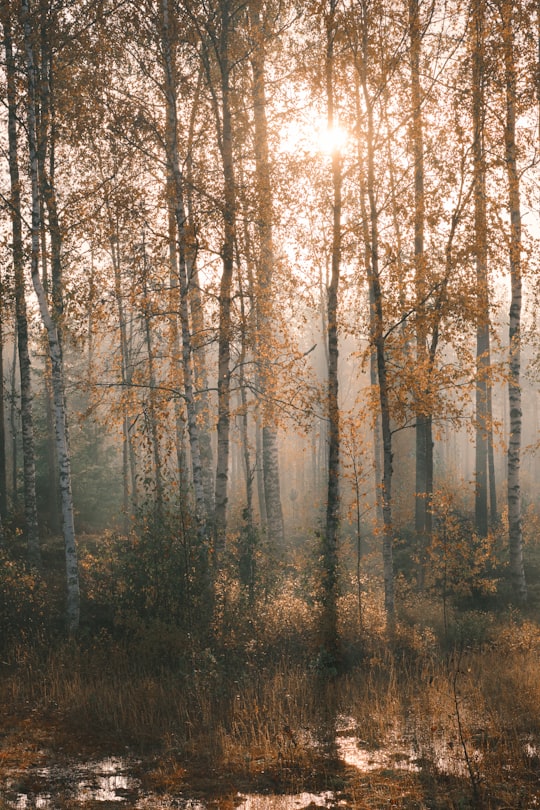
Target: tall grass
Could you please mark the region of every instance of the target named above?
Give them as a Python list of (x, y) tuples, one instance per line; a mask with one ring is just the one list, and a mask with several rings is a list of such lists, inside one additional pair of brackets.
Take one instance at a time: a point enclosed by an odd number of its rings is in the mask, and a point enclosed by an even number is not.
[[(52, 646), (14, 646), (5, 656), (0, 700), (13, 714), (32, 719), (26, 730), (53, 723), (55, 745), (74, 751), (101, 749), (114, 754), (129, 749), (154, 756), (157, 765), (150, 771), (154, 787), (167, 787), (175, 780), (220, 774), (266, 789), (297, 789), (338, 785), (355, 807), (393, 806), (514, 808), (534, 806), (540, 795), (540, 628), (512, 613), (496, 618), (477, 611), (451, 615), (452, 627), (442, 621), (439, 604), (419, 599), (404, 613), (391, 642), (385, 635), (378, 591), (364, 594), (364, 616), (360, 627), (354, 595), (341, 598), (340, 621), (344, 652), (344, 672), (330, 679), (318, 661), (317, 609), (288, 585), (276, 598), (246, 612), (236, 585), (227, 593), (213, 647), (198, 645), (182, 631), (157, 619), (119, 637), (107, 632)], [(400, 745), (409, 770), (383, 769), (370, 775), (371, 799), (365, 781), (367, 777), (338, 762), (334, 738), (342, 716), (354, 722), (359, 747), (375, 750)]]

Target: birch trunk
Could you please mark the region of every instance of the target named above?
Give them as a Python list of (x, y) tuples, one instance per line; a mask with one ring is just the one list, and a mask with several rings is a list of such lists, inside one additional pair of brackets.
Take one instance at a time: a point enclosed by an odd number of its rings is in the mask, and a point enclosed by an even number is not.
[[(371, 259), (370, 218), (368, 213), (366, 201), (367, 197), (365, 170), (365, 164), (361, 142), (361, 136), (359, 131), (357, 139), (357, 149), (359, 173), (360, 206), (362, 221), (362, 232), (364, 247), (364, 261), (365, 277), (368, 283), (369, 307), (369, 327), (371, 335), (375, 334), (373, 287), (369, 282), (371, 275)], [(376, 511), (376, 519), (379, 526), (383, 525), (382, 506), (380, 484), (382, 477), (381, 417), (378, 411), (373, 418), (372, 438), (374, 482), (374, 499)], [(369, 374), (371, 387), (374, 391), (378, 383), (377, 374), (377, 358), (375, 349), (372, 345), (369, 355)], [(361, 120), (362, 114), (360, 102), (360, 91), (358, 71), (355, 71), (355, 108), (357, 120)]]
[[(129, 518), (138, 509), (138, 498), (136, 461), (131, 432), (130, 412), (128, 402), (128, 393), (132, 384), (133, 369), (131, 360), (130, 339), (126, 325), (127, 321), (124, 304), (122, 276), (122, 255), (119, 232), (118, 221), (113, 215), (107, 186), (104, 182), (105, 192), (104, 199), (109, 228), (110, 240), (109, 246), (114, 276), (114, 293), (118, 317), (118, 328), (120, 340), (120, 357), (122, 433), (124, 527), (127, 534), (129, 527)], [(100, 164), (100, 172), (102, 183), (104, 180), (104, 173)]]
[(250, 606), (253, 602), (255, 579), (255, 550), (256, 536), (254, 524), (253, 506), (254, 484), (254, 470), (252, 464), (249, 437), (249, 413), (245, 381), (245, 365), (247, 349), (246, 345), (248, 333), (243, 289), (240, 289), (240, 301), (242, 322), (241, 339), (241, 346), (239, 360), (240, 434), (246, 493), (246, 504), (243, 514), (243, 524), (239, 540), (239, 572), (240, 582), (247, 587)]
[[(181, 356), (180, 340), (178, 319), (179, 305), (178, 297), (179, 293), (179, 278), (176, 229), (176, 221), (173, 208), (169, 205), (168, 219), (169, 223), (169, 251), (170, 271), (169, 275), (170, 293), (169, 299), (170, 319), (170, 334), (171, 356), (173, 380), (175, 380)], [(185, 441), (185, 416), (183, 400), (176, 396), (174, 404), (175, 437), (178, 483), (180, 499), (187, 498), (190, 490), (190, 483)], [(169, 201), (175, 197), (168, 180), (168, 187), (167, 196)]]
[(74, 522), (74, 515), (71, 482), (71, 470), (66, 417), (63, 362), (58, 327), (51, 315), (47, 299), (39, 273), (40, 194), (36, 132), (36, 69), (32, 38), (31, 15), (28, 0), (22, 0), (21, 6), (24, 31), (28, 96), (27, 101), (27, 118), (32, 198), (31, 223), (31, 274), (42, 320), (47, 332), (51, 364), (56, 438), (62, 511), (65, 552), (67, 593), (66, 614), (68, 632), (73, 633), (78, 629), (80, 612), (80, 596)]
[(486, 172), (484, 142), (484, 128), (485, 108), (484, 93), (485, 73), (484, 56), (485, 26), (485, 11), (484, 0), (475, 0), (472, 5), (472, 97), (473, 133), (475, 252), (477, 295), (476, 366), (476, 395), (475, 494), (475, 528), (480, 537), (485, 537), (488, 532), (488, 438), (490, 427), (488, 370), (490, 365), (487, 228), (486, 205)]
[(193, 375), (193, 351), (191, 329), (189, 319), (189, 282), (187, 270), (186, 245), (186, 220), (183, 189), (183, 180), (181, 174), (177, 135), (178, 123), (176, 97), (176, 74), (172, 50), (172, 43), (169, 0), (162, 0), (162, 47), (167, 113), (167, 167), (169, 178), (169, 187), (174, 196), (170, 203), (173, 207), (176, 226), (179, 280), (179, 295), (177, 299), (181, 324), (184, 394), (186, 406), (192, 469), (192, 479), (195, 498), (196, 514), (199, 525), (203, 528), (207, 524), (206, 503), (201, 457), (200, 433), (198, 423), (198, 414), (194, 394)]
[(198, 76), (195, 98), (191, 112), (188, 136), (186, 163), (186, 193), (188, 236), (186, 240), (186, 268), (189, 281), (189, 298), (191, 315), (194, 376), (194, 386), (198, 394), (195, 401), (199, 431), (199, 439), (203, 486), (207, 516), (213, 515), (215, 487), (214, 476), (214, 465), (211, 432), (211, 410), (206, 352), (205, 346), (206, 336), (206, 328), (197, 260), (196, 237), (197, 229), (193, 198), (193, 189), (196, 184), (192, 171), (192, 155), (195, 133), (195, 126), (203, 75), (202, 66)]
[[(51, 113), (51, 96), (49, 87), (50, 71), (52, 67), (47, 37), (45, 14), (46, 4), (40, 7), (40, 56), (39, 87), (40, 110), (37, 136), (38, 158), (38, 174), (41, 186), (40, 203), (40, 249), (42, 282), (47, 298), (49, 294), (48, 260), (50, 252), (51, 261), (53, 298), (53, 315), (56, 319), (56, 311), (60, 319), (62, 310), (60, 249), (61, 239), (55, 197), (47, 178), (46, 158), (47, 154), (47, 137), (50, 130), (52, 140), (54, 131)], [(56, 473), (57, 467), (53, 398), (50, 364), (47, 362), (44, 377), (44, 387), (47, 428), (47, 463), (48, 467), (47, 496), (47, 508), (50, 527), (52, 531), (61, 532), (61, 520), (59, 512), (59, 491)], [(49, 219), (51, 240), (49, 252), (47, 242), (47, 226), (45, 214), (46, 208), (45, 199), (49, 213)], [(54, 166), (53, 149), (51, 149), (50, 172), (54, 178)]]
[[(327, 402), (328, 436), (328, 466), (326, 524), (323, 548), (323, 643), (325, 651), (335, 660), (338, 653), (337, 607), (338, 589), (338, 541), (340, 498), (340, 416), (338, 396), (339, 343), (338, 338), (338, 298), (341, 256), (342, 162), (340, 150), (335, 148), (332, 153), (332, 163), (333, 211), (330, 282), (327, 291), (327, 333), (328, 357)], [(326, 87), (328, 127), (331, 131), (335, 124), (334, 77), (334, 49), (336, 30), (336, 0), (331, 0), (326, 18)]]
[(5, 522), (7, 514), (7, 485), (6, 450), (5, 409), (5, 386), (3, 370), (4, 366), (4, 354), (3, 350), (4, 338), (4, 326), (3, 322), (4, 304), (0, 291), (0, 524), (0, 546), (4, 541), (4, 537), (3, 526)]
[(219, 294), (218, 376), (217, 460), (215, 488), (215, 531), (214, 546), (216, 563), (219, 567), (225, 545), (228, 493), (228, 477), (230, 430), (230, 353), (231, 331), (231, 294), (233, 273), (236, 207), (236, 196), (232, 133), (229, 42), (231, 25), (230, 0), (221, 0), (220, 5), (221, 27), (219, 41), (219, 55), (221, 78), (221, 152), (223, 167), (224, 191), (223, 217), (224, 221), (224, 235), (222, 251), (223, 266)]
[[(16, 375), (17, 356), (18, 354), (17, 347), (17, 339), (14, 339), (13, 346), (13, 353), (12, 362), (10, 370), (10, 401), (9, 418), (11, 438), (11, 500), (14, 511), (17, 509), (19, 496), (18, 489), (18, 443), (17, 439), (19, 431), (18, 429), (17, 410)], [(15, 322), (15, 338), (17, 331), (17, 325)]]
[(261, 420), (259, 407), (257, 408), (255, 418), (256, 464), (257, 499), (259, 510), (260, 525), (263, 531), (267, 531), (267, 518), (265, 496), (263, 466), (262, 460), (263, 454), (263, 446)]
[(524, 602), (527, 598), (527, 588), (524, 569), (523, 552), (520, 467), (521, 463), (522, 415), (522, 401), (520, 375), (520, 361), (522, 290), (521, 242), (521, 213), (519, 172), (517, 162), (516, 123), (517, 83), (513, 21), (513, 4), (511, 0), (501, 0), (500, 5), (501, 16), (506, 97), (505, 150), (509, 194), (508, 203), (510, 218), (510, 265), (511, 299), (509, 315), (509, 415), (510, 429), (507, 468), (507, 485), (510, 567), (513, 590), (519, 601)]
[(256, 343), (259, 357), (259, 385), (262, 401), (261, 412), (262, 416), (263, 474), (268, 535), (270, 542), (282, 547), (284, 542), (284, 527), (281, 495), (276, 421), (273, 403), (272, 376), (268, 350), (272, 345), (272, 328), (274, 317), (273, 284), (274, 262), (273, 223), (273, 197), (271, 184), (266, 107), (266, 91), (264, 31), (261, 19), (261, 0), (251, 0), (250, 5), (250, 22), (254, 45), (251, 58), (253, 77), (252, 89), (255, 139), (254, 144), (256, 176), (256, 187), (258, 202), (258, 225), (260, 245), (260, 255), (258, 265), (258, 282), (255, 303), (256, 307), (257, 327)]
[(151, 326), (152, 308), (148, 293), (148, 273), (145, 238), (143, 233), (143, 315), (144, 335), (147, 353), (148, 383), (148, 395), (147, 414), (150, 437), (154, 475), (155, 499), (155, 513), (158, 520), (162, 517), (164, 500), (164, 489), (157, 414), (155, 361)]
[(29, 564), (37, 567), (40, 563), (40, 548), (36, 496), (35, 469), (35, 450), (32, 405), (31, 367), (28, 343), (28, 327), (26, 305), (24, 275), (24, 257), (22, 231), (20, 180), (18, 160), (17, 124), (16, 71), (12, 48), (11, 25), (8, 10), (2, 19), (4, 30), (4, 43), (6, 55), (8, 110), (9, 166), (10, 173), (13, 246), (13, 261), (15, 281), (15, 302), (17, 339), (21, 392), (21, 410), (25, 522), (26, 527)]
[(393, 457), (388, 375), (384, 329), (383, 294), (380, 282), (379, 257), (379, 228), (377, 204), (375, 193), (375, 165), (373, 107), (367, 81), (367, 60), (368, 54), (367, 32), (365, 29), (360, 64), (356, 66), (360, 73), (360, 78), (366, 109), (367, 192), (368, 192), (370, 228), (370, 255), (368, 284), (370, 289), (370, 299), (373, 303), (372, 330), (371, 337), (376, 353), (383, 454), (382, 483), (383, 550), (384, 603), (388, 627), (391, 631), (394, 625), (395, 605), (393, 547), (392, 491)]
[(415, 406), (416, 415), (415, 446), (416, 481), (415, 492), (415, 526), (418, 549), (418, 587), (423, 589), (426, 557), (431, 531), (431, 505), (433, 481), (433, 453), (432, 418), (429, 401), (430, 379), (427, 360), (427, 317), (425, 304), (427, 288), (426, 275), (426, 261), (424, 249), (425, 211), (424, 182), (424, 149), (422, 103), (422, 91), (420, 79), (421, 31), (419, 0), (409, 0), (409, 24), (412, 120), (410, 137), (414, 163), (414, 248), (416, 311), (416, 357), (417, 367), (424, 376), (421, 395), (417, 394)]

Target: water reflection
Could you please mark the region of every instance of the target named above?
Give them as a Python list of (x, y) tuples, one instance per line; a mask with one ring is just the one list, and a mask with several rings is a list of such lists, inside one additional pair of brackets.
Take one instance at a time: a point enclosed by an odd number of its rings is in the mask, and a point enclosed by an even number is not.
[[(208, 810), (209, 805), (202, 801), (180, 796), (143, 794), (140, 781), (131, 775), (135, 762), (120, 758), (109, 758), (102, 760), (76, 764), (63, 768), (36, 768), (31, 775), (26, 774), (35, 786), (35, 791), (17, 792), (15, 780), (8, 784), (3, 806), (15, 810), (53, 810), (61, 803), (69, 801), (71, 807), (118, 802), (119, 806), (133, 810), (161, 810), (172, 807), (178, 810)], [(328, 791), (318, 794), (304, 792), (293, 795), (237, 795), (234, 800), (235, 810), (301, 810), (305, 808), (328, 808), (335, 805), (334, 794)]]
[(332, 792), (327, 791), (320, 794), (302, 793), (295, 795), (268, 796), (258, 795), (238, 796), (239, 802), (235, 804), (237, 810), (298, 810), (299, 808), (316, 807), (326, 808), (335, 806), (335, 798)]
[(357, 726), (354, 718), (341, 715), (337, 718), (336, 727), (336, 742), (339, 758), (349, 765), (363, 772), (373, 771), (383, 769), (399, 769), (417, 772), (421, 769), (418, 764), (418, 756), (412, 744), (405, 741), (397, 728), (391, 731), (387, 736), (382, 747), (375, 750), (362, 742), (359, 738)]
[(5, 800), (6, 806), (22, 810), (54, 808), (55, 799), (68, 798), (80, 804), (91, 802), (123, 802), (137, 794), (140, 784), (139, 780), (129, 774), (135, 763), (116, 758), (107, 758), (102, 760), (76, 764), (65, 767), (40, 767), (25, 775), (32, 783), (34, 790), (25, 792), (16, 789), (21, 780), (12, 780), (6, 785), (7, 793)]
[[(326, 808), (335, 807), (334, 793), (328, 792), (317, 794), (304, 792), (294, 795), (238, 795), (234, 802), (235, 810), (302, 810), (302, 808)], [(74, 801), (83, 806), (88, 802), (129, 802), (128, 797), (119, 795), (118, 790), (124, 790), (124, 777), (112, 776), (105, 786), (101, 784), (93, 788), (83, 785), (73, 797)], [(201, 801), (181, 797), (148, 795), (137, 799), (132, 803), (123, 805), (134, 810), (164, 810), (164, 808), (175, 808), (175, 810), (208, 810), (208, 805)], [(15, 803), (7, 802), (5, 806), (14, 808), (14, 810), (52, 810), (57, 806), (55, 801), (59, 796), (54, 797), (50, 794), (18, 794)], [(217, 807), (221, 807), (218, 800)], [(217, 806), (213, 801), (212, 806)]]
[(33, 797), (25, 794), (19, 794), (15, 806), (17, 809), (21, 808), (21, 810), (28, 808), (51, 808), (51, 796), (45, 794)]
[[(303, 792), (293, 795), (279, 795), (239, 794), (232, 800), (207, 802), (178, 795), (156, 795), (144, 793), (141, 782), (134, 774), (140, 766), (140, 761), (112, 757), (106, 759), (81, 763), (73, 763), (67, 766), (37, 767), (27, 772), (14, 773), (0, 794), (0, 806), (14, 810), (52, 810), (68, 801), (70, 807), (82, 807), (104, 803), (115, 803), (130, 810), (156, 810), (169, 807), (181, 810), (205, 810), (234, 806), (235, 810), (302, 810), (306, 808), (331, 808), (340, 804), (338, 795), (329, 791), (318, 793)], [(390, 729), (380, 748), (375, 749), (360, 739), (358, 726), (354, 718), (337, 713), (327, 712), (317, 734), (312, 736), (309, 744), (324, 751), (329, 763), (333, 760), (338, 768), (340, 761), (362, 773), (384, 770), (398, 770), (418, 773), (425, 767), (447, 774), (467, 776), (465, 758), (458, 741), (450, 739), (447, 734), (430, 735), (424, 740), (413, 726), (407, 729), (396, 726)], [(480, 751), (471, 747), (468, 752), (469, 762), (476, 769), (481, 767), (482, 757)], [(523, 741), (524, 754), (530, 757), (537, 755), (538, 748), (530, 738)]]

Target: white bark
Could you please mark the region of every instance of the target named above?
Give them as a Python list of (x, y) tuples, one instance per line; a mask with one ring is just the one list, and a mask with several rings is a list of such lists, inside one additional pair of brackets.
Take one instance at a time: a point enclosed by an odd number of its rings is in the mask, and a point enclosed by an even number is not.
[(526, 601), (527, 595), (523, 558), (520, 469), (521, 461), (522, 410), (520, 375), (521, 310), (522, 306), (521, 228), (520, 191), (519, 172), (517, 162), (516, 122), (517, 79), (513, 25), (513, 5), (511, 0), (501, 0), (501, 16), (505, 72), (506, 94), (505, 148), (509, 195), (508, 202), (510, 217), (510, 256), (511, 302), (509, 316), (509, 406), (510, 428), (507, 471), (508, 483), (507, 495), (508, 501), (510, 568), (514, 591), (520, 601)]
[[(9, 14), (3, 19), (7, 80), (8, 114), (9, 163), (11, 189), (12, 228), (13, 238), (13, 259), (15, 282), (15, 299), (17, 339), (21, 392), (21, 409), (25, 523), (27, 535), (28, 557), (30, 565), (38, 567), (40, 563), (40, 549), (36, 495), (35, 450), (32, 405), (31, 366), (28, 345), (28, 329), (25, 294), (21, 210), (20, 175), (19, 177), (16, 111), (16, 76), (12, 50), (11, 33)], [(14, 473), (14, 492), (16, 496), (16, 474)]]
[(195, 401), (193, 379), (193, 350), (189, 316), (189, 283), (186, 262), (186, 220), (177, 136), (176, 80), (173, 60), (169, 16), (169, 0), (162, 0), (162, 45), (167, 113), (167, 164), (170, 180), (170, 187), (174, 197), (172, 201), (176, 226), (178, 245), (178, 265), (180, 286), (178, 300), (181, 327), (184, 393), (186, 405), (192, 472), (192, 478), (197, 518), (202, 527), (207, 523), (205, 492), (204, 488), (197, 406)]
[(262, 455), (264, 492), (269, 540), (281, 547), (284, 542), (284, 527), (281, 495), (277, 433), (270, 381), (272, 375), (266, 354), (271, 343), (274, 305), (273, 298), (274, 247), (273, 242), (273, 199), (271, 183), (266, 110), (264, 33), (260, 17), (260, 0), (250, 0), (251, 33), (255, 43), (251, 59), (253, 74), (252, 89), (254, 117), (254, 145), (258, 202), (258, 226), (260, 242), (260, 255), (258, 265), (258, 283), (256, 295), (257, 331), (257, 345), (263, 349), (259, 359), (259, 384), (263, 401), (261, 410), (263, 421), (262, 437), (263, 451)]
[(51, 363), (56, 442), (58, 461), (65, 551), (67, 595), (66, 612), (67, 626), (70, 633), (78, 630), (80, 611), (80, 596), (74, 522), (74, 515), (71, 482), (71, 471), (65, 403), (63, 362), (58, 328), (51, 315), (46, 295), (39, 273), (40, 200), (36, 131), (35, 95), (36, 91), (36, 72), (32, 41), (31, 14), (28, 0), (22, 0), (21, 6), (23, 19), (26, 57), (26, 70), (28, 86), (27, 117), (32, 196), (31, 261), (31, 272), (33, 285), (38, 301), (41, 318), (47, 333)]

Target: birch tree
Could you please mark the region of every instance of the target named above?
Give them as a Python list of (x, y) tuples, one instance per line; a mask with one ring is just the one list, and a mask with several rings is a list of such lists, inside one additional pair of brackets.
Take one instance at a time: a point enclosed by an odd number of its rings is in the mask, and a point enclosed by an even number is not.
[(29, 345), (24, 270), (24, 250), (22, 224), (22, 215), (21, 182), (19, 164), (17, 96), (16, 85), (17, 70), (13, 50), (11, 11), (7, 3), (2, 8), (2, 18), (6, 64), (8, 115), (9, 166), (11, 189), (10, 209), (12, 221), (13, 257), (17, 343), (18, 350), (21, 393), (21, 410), (23, 458), (24, 501), (29, 563), (33, 566), (40, 566), (40, 552), (36, 493), (35, 450), (32, 404), (31, 367)]
[(173, 13), (168, 0), (161, 0), (160, 18), (161, 26), (161, 48), (164, 79), (164, 89), (166, 104), (166, 153), (168, 180), (171, 198), (169, 202), (174, 216), (175, 232), (175, 255), (174, 260), (177, 264), (179, 281), (177, 303), (180, 317), (182, 350), (182, 367), (192, 470), (192, 479), (197, 520), (204, 527), (208, 520), (207, 514), (201, 454), (201, 443), (197, 409), (194, 390), (194, 352), (189, 313), (190, 287), (187, 264), (188, 259), (187, 232), (187, 217), (184, 200), (184, 182), (182, 177), (178, 143), (177, 84), (174, 50), (175, 43), (172, 33), (174, 29)]
[[(333, 200), (332, 207), (331, 270), (327, 293), (327, 333), (328, 357), (327, 402), (328, 436), (328, 476), (325, 532), (323, 546), (323, 640), (325, 651), (335, 659), (338, 653), (337, 620), (338, 572), (338, 543), (340, 496), (340, 432), (339, 377), (338, 300), (342, 244), (342, 158), (340, 149), (334, 148), (331, 155), (331, 176)], [(325, 67), (325, 82), (328, 128), (330, 132), (337, 126), (337, 107), (335, 93), (335, 51), (338, 26), (337, 9), (337, 0), (329, 0), (325, 13), (326, 44)]]
[(368, 229), (367, 260), (367, 278), (371, 311), (370, 320), (370, 341), (375, 355), (377, 376), (377, 389), (382, 441), (382, 478), (380, 482), (383, 525), (383, 549), (384, 606), (389, 627), (393, 628), (395, 611), (395, 596), (393, 551), (394, 533), (392, 509), (393, 443), (391, 420), (391, 410), (385, 326), (383, 289), (381, 285), (379, 211), (376, 196), (376, 173), (377, 155), (376, 150), (374, 97), (378, 97), (378, 88), (372, 92), (368, 77), (370, 28), (372, 24), (372, 13), (369, 3), (362, 1), (359, 10), (359, 45), (354, 68), (358, 71), (365, 114), (365, 150)]
[[(408, 7), (411, 89), (411, 150), (413, 155), (414, 191), (414, 234), (416, 358), (418, 372), (428, 374), (426, 304), (428, 297), (428, 283), (426, 271), (425, 238), (424, 151), (423, 93), (420, 79), (423, 29), (418, 0), (409, 0)], [(432, 525), (431, 501), (433, 490), (433, 456), (432, 415), (430, 406), (417, 397), (415, 405), (416, 473), (415, 512), (415, 524), (419, 549), (419, 586), (423, 586), (426, 549), (429, 543)]]
[[(28, 147), (30, 162), (31, 200), (31, 276), (42, 320), (47, 333), (52, 375), (56, 441), (62, 510), (67, 592), (66, 613), (67, 628), (71, 634), (78, 629), (80, 613), (80, 598), (71, 479), (71, 464), (67, 428), (63, 358), (58, 325), (52, 315), (39, 272), (39, 241), (41, 220), (39, 167), (38, 163), (37, 86), (37, 69), (35, 53), (35, 33), (32, 23), (34, 19), (28, 0), (22, 0), (21, 8), (24, 37), (26, 77), (27, 85), (26, 103)], [(61, 295), (61, 287), (57, 287), (56, 294)], [(53, 182), (50, 176), (46, 183)]]
[(485, 119), (485, 86), (486, 80), (485, 57), (485, 5), (483, 0), (476, 0), (472, 3), (471, 14), (472, 61), (472, 106), (474, 185), (474, 249), (478, 303), (476, 337), (476, 353), (477, 361), (476, 378), (475, 491), (475, 526), (480, 536), (485, 537), (488, 531), (488, 440), (491, 418), (488, 407), (488, 372), (490, 364), (490, 326), (489, 305), (486, 197), (486, 173), (484, 123)]
[(515, 9), (511, 0), (499, 0), (500, 32), (503, 55), (505, 99), (506, 105), (504, 127), (505, 160), (508, 186), (508, 208), (510, 220), (509, 257), (511, 296), (509, 315), (509, 381), (508, 385), (509, 407), (509, 434), (507, 468), (507, 492), (509, 535), (510, 568), (514, 593), (521, 602), (528, 598), (523, 559), (522, 513), (521, 480), (520, 476), (522, 429), (521, 364), (522, 263), (522, 235), (521, 212), (520, 171), (518, 164), (518, 149), (516, 129), (518, 97), (515, 34)]
[(253, 43), (251, 62), (253, 76), (252, 87), (254, 130), (254, 146), (259, 242), (258, 281), (255, 301), (257, 322), (256, 338), (259, 373), (258, 383), (262, 402), (262, 457), (265, 510), (269, 539), (282, 547), (284, 540), (284, 529), (281, 499), (276, 420), (273, 403), (272, 368), (271, 348), (273, 343), (272, 333), (274, 318), (273, 283), (274, 265), (273, 224), (274, 211), (268, 138), (266, 103), (265, 30), (260, 0), (251, 0), (249, 6), (250, 32)]

